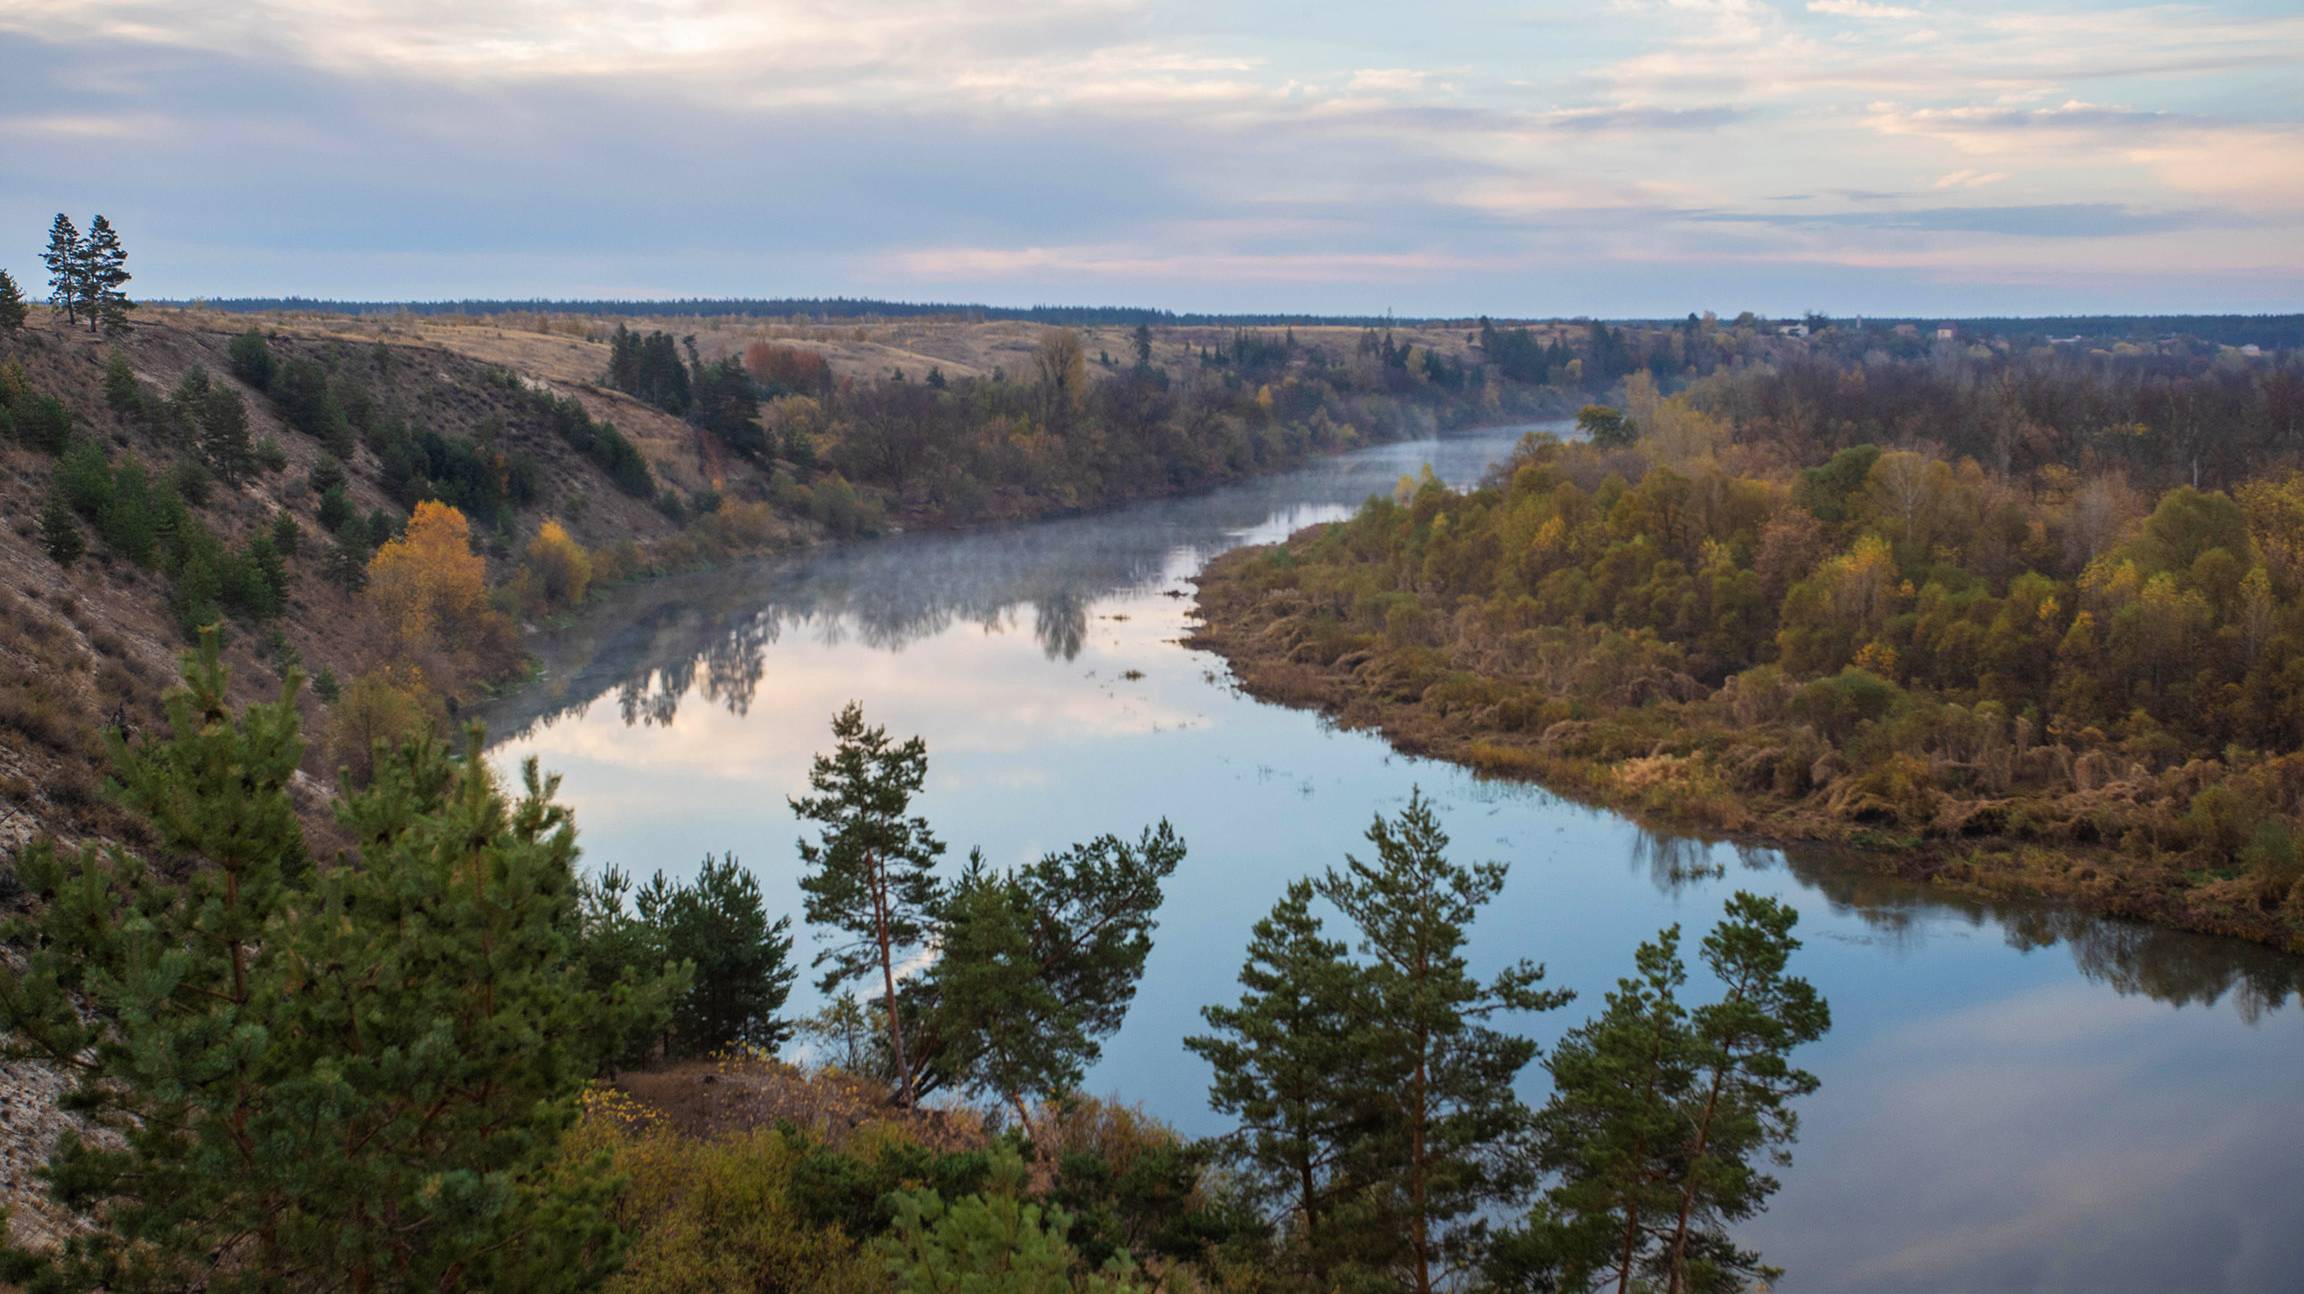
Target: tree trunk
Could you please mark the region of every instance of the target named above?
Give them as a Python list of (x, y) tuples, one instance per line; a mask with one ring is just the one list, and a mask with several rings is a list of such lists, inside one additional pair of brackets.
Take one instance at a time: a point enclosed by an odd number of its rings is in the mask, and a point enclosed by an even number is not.
[(1430, 1261), (1430, 1242), (1426, 1209), (1426, 1129), (1428, 1072), (1427, 1043), (1420, 1040), (1413, 1094), (1415, 1106), (1411, 1122), (1411, 1161), (1410, 1168), (1413, 1220), (1413, 1245), (1415, 1261), (1417, 1294), (1431, 1294)]
[(907, 1109), (914, 1105), (912, 1078), (904, 1051), (893, 968), (885, 883), (881, 860), (874, 858), (870, 863), (872, 880), (876, 936), (883, 973), (884, 991), (892, 1058), (898, 1077), (899, 1103)]
[(1695, 1179), (1707, 1149), (1709, 1131), (1716, 1114), (1721, 1087), (1726, 1077), (1724, 1068), (1715, 1071), (1713, 1081), (1707, 1093), (1705, 1106), (1697, 1124), (1686, 1177), (1681, 1184), (1680, 1201), (1670, 1251), (1668, 1270), (1668, 1294), (1683, 1294), (1686, 1288), (1685, 1256), (1695, 1196)]
[[(1681, 1182), (1680, 1201), (1670, 1251), (1668, 1274), (1668, 1294), (1683, 1294), (1686, 1288), (1685, 1257), (1695, 1197), (1695, 1181), (1708, 1147), (1710, 1129), (1717, 1116), (1719, 1103), (1733, 1060), (1737, 1036), (1732, 1035), (1722, 1042), (1718, 1062), (1713, 1071), (1702, 1113), (1696, 1125), (1686, 1175)], [(1740, 985), (1727, 996), (1727, 1003), (1741, 1003), (1745, 989)]]

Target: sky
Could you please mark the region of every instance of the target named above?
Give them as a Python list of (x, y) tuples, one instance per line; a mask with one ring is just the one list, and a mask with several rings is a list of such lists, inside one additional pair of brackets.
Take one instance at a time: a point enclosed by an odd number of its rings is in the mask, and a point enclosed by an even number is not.
[(2304, 8), (2261, 0), (2126, 6), (2017, 0), (1594, 0), (1583, 4), (1326, 0), (374, 0), (240, 1), (0, 0), (0, 263), (30, 283), (52, 214), (105, 212), (122, 231), (144, 296), (302, 295), (368, 299), (853, 295), (1002, 304), (1129, 304), (1189, 310), (1649, 317), (1704, 311), (1944, 314), (2304, 310)]

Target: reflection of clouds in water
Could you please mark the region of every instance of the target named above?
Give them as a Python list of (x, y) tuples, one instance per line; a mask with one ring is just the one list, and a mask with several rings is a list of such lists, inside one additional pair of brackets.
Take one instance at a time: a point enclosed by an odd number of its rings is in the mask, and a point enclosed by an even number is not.
[[(1779, 1205), (1802, 1214), (1803, 1268), (1833, 1272), (1850, 1287), (1887, 1291), (2175, 1290), (2254, 1291), (2291, 1287), (2304, 1264), (2304, 1238), (2291, 1211), (2261, 1205), (2292, 1194), (2292, 1166), (2304, 1149), (2304, 1126), (2294, 1118), (2294, 1084), (2246, 1050), (2258, 1034), (2213, 1028), (2214, 1020), (2067, 982), (1922, 1020), (1884, 1033), (1837, 1067), (1882, 1078), (1837, 1086), (1830, 1068), (1811, 1120), (1811, 1142)], [(1797, 1268), (1782, 1289), (1811, 1288)], [(1763, 1220), (1753, 1239), (1765, 1247), (1769, 1223)]]
[[(1087, 639), (1087, 608), (1099, 598), (1163, 586), (1243, 540), (1275, 539), (1316, 520), (1332, 519), (1429, 461), (1447, 481), (1469, 483), (1511, 446), (1518, 432), (1493, 430), (1445, 439), (1376, 447), (1192, 498), (1151, 502), (1077, 518), (982, 532), (901, 536), (614, 591), (573, 626), (543, 637), (539, 652), (559, 688), (529, 688), (490, 708), (491, 724), (507, 740), (614, 693), (627, 723), (663, 725), (676, 721), (682, 702), (695, 694), (740, 714), (752, 706), (768, 648), (789, 630), (805, 629), (825, 648), (855, 643), (889, 652), (963, 622), (1001, 631), (1028, 608), (1033, 633), (1047, 659), (1073, 660)], [(704, 666), (701, 686), (690, 667)]]
[[(1507, 919), (1489, 924), (1491, 947), (1552, 958), (1597, 991), (1655, 926), (1681, 919), (1698, 939), (1738, 885), (1787, 895), (1808, 913), (1809, 967), (1847, 1017), (1815, 1056), (1824, 1079), (1785, 1197), (1749, 1238), (1795, 1268), (1786, 1289), (2246, 1288), (2224, 1275), (2147, 1284), (2069, 1255), (2155, 1243), (2181, 1250), (2185, 1227), (2284, 1257), (2276, 1232), (2304, 1209), (2269, 1173), (2295, 1144), (2247, 1142), (2230, 1130), (2281, 1116), (2270, 1091), (2293, 1079), (2298, 1021), (2267, 1014), (2296, 988), (2299, 963), (2238, 945), (1922, 887), (1829, 856), (1636, 832), (1609, 811), (1391, 751), (1361, 736), (1329, 742), (1333, 724), (1228, 697), (1224, 672), (1174, 649), (1187, 604), (1158, 596), (1260, 517), (1288, 488), (1277, 481), (1205, 498), (990, 534), (906, 537), (616, 591), (595, 616), (544, 645), (547, 682), (496, 708), (497, 727), (569, 775), (579, 815), (604, 858), (738, 845), (780, 901), (798, 910), (783, 792), (799, 785), (833, 708), (860, 697), (880, 720), (932, 735), (931, 814), (958, 841), (987, 843), (997, 860), (1025, 861), (1070, 839), (1172, 813), (1196, 844), (1192, 868), (1180, 874), (1144, 994), (1110, 1054), (1122, 1093), (1204, 1132), (1203, 1072), (1175, 1053), (1200, 1004), (1224, 999), (1249, 925), (1289, 875), (1336, 863), (1376, 812), (1396, 812), (1417, 782), (1443, 807), (1462, 856), (1510, 860), (1524, 939)], [(1985, 995), (1998, 1005), (1870, 1034)], [(1330, 516), (1361, 486), (1313, 483)], [(2009, 987), (2046, 980), (2067, 991), (2032, 998)], [(2236, 1007), (2229, 1011), (2167, 1011), (2151, 1001)], [(2053, 944), (2069, 949), (2045, 959), (2016, 955)]]

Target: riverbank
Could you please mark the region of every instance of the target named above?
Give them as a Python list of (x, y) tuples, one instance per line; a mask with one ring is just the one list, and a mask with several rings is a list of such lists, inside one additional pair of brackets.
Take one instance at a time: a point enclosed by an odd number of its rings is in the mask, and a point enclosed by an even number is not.
[(2041, 796), (1939, 804), (1931, 820), (1916, 823), (1864, 783), (1895, 776), (1883, 769), (1869, 777), (1803, 778), (1799, 794), (1774, 794), (1752, 787), (1754, 765), (1803, 749), (1795, 727), (1777, 723), (1736, 725), (1697, 703), (1656, 702), (1611, 710), (1579, 702), (1576, 716), (1520, 729), (1499, 722), (1498, 708), (1478, 697), (1478, 672), (1433, 651), (1409, 657), (1361, 646), (1330, 654), (1336, 638), (1316, 625), (1321, 611), (1300, 591), (1271, 588), (1270, 576), (1290, 545), (1237, 549), (1213, 560), (1197, 579), (1199, 623), (1184, 645), (1223, 657), (1242, 691), (1259, 701), (1321, 712), (1342, 727), (1375, 731), (1402, 752), (1446, 760), (1492, 777), (1530, 782), (1662, 829), (1694, 830), (1757, 844), (1811, 843), (1835, 846), (1877, 871), (1958, 891), (2070, 903), (2097, 913), (2304, 952), (2304, 915), (2293, 900), (2268, 906), (2252, 877), (2208, 875), (2183, 855), (2029, 839), (1993, 828), (1995, 824), (2047, 819), (2060, 806)]

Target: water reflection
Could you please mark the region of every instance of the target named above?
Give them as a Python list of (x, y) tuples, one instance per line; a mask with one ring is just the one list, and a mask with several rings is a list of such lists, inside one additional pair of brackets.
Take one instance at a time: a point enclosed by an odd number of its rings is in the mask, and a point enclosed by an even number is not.
[[(1220, 492), (1035, 525), (963, 534), (901, 536), (628, 587), (540, 645), (545, 682), (501, 702), (487, 717), (500, 742), (516, 741), (611, 694), (624, 725), (670, 727), (686, 704), (702, 702), (738, 718), (749, 715), (775, 644), (795, 633), (818, 645), (894, 653), (963, 624), (1002, 634), (1027, 625), (1045, 660), (1069, 663), (1083, 650), (1092, 608), (1118, 595), (1181, 592), (1180, 574), (1244, 540), (1261, 541), (1338, 514), (1426, 462), (1454, 484), (1474, 482), (1519, 434), (1514, 430), (1372, 449)], [(2304, 993), (2304, 961), (2229, 941), (2093, 917), (2060, 906), (1944, 891), (1879, 873), (1823, 849), (1774, 850), (1638, 828), (1628, 861), (1664, 895), (1678, 896), (1720, 880), (1732, 859), (1741, 875), (1787, 865), (1801, 885), (1860, 921), (1880, 946), (1907, 955), (1945, 917), (2000, 933), (2010, 947), (2025, 951), (2064, 945), (2087, 980), (2178, 1005), (2210, 1005), (2229, 998), (2248, 1021)]]
[[(1088, 1083), (1201, 1135), (1224, 1126), (1205, 1106), (1206, 1069), (1178, 1046), (1205, 1004), (1229, 999), (1249, 929), (1290, 881), (1364, 847), (1359, 831), (1421, 784), (1464, 854), (1507, 860), (1511, 878), (1470, 949), (1477, 971), (1530, 955), (1591, 1003), (1626, 971), (1634, 943), (1675, 921), (1696, 938), (1738, 887), (1783, 896), (1803, 911), (1804, 969), (1831, 1000), (1837, 1024), (1809, 1066), (1823, 1077), (1785, 1191), (1749, 1238), (1793, 1273), (1780, 1290), (2274, 1289), (2304, 1261), (2304, 1199), (2277, 1185), (2304, 1149), (2294, 1106), (2304, 1062), (2303, 962), (2244, 945), (2083, 916), (2060, 907), (1918, 887), (1817, 849), (1782, 850), (1645, 830), (1615, 815), (1519, 784), (1489, 782), (1234, 693), (1214, 659), (1181, 651), (1187, 578), (1211, 552), (1335, 516), (1430, 457), (1448, 480), (1472, 480), (1513, 436), (1383, 449), (1222, 494), (994, 533), (904, 537), (627, 589), (543, 647), (546, 680), (489, 714), (503, 762), (533, 754), (564, 776), (588, 860), (645, 872), (735, 848), (781, 911), (801, 905), (785, 794), (803, 785), (827, 715), (851, 697), (898, 731), (923, 733), (933, 754), (923, 811), (959, 849), (981, 844), (997, 863), (1169, 816), (1192, 850), (1173, 882), (1142, 992)], [(1579, 1009), (1523, 1025), (1547, 1044)], [(2207, 1247), (2241, 1256), (2220, 1269), (2185, 1262)]]
[(2240, 1018), (2252, 1024), (2293, 999), (2304, 1000), (2304, 960), (2263, 947), (2125, 920), (2099, 917), (2061, 904), (1941, 889), (1882, 874), (1859, 860), (1829, 849), (1796, 846), (1782, 850), (1691, 835), (1678, 835), (1638, 826), (1627, 863), (1665, 895), (1679, 896), (1721, 880), (1786, 867), (1803, 889), (1822, 897), (1834, 912), (1862, 923), (1870, 943), (1899, 955), (1914, 954), (1951, 919), (1974, 931), (1997, 931), (2007, 947), (2022, 952), (2066, 946), (2081, 977), (2127, 996), (2139, 995), (2176, 1006), (2213, 1006), (2229, 998)]
[(1193, 568), (1253, 530), (1266, 539), (1339, 514), (1428, 462), (1451, 483), (1470, 484), (1522, 430), (1502, 428), (1464, 437), (1380, 447), (1212, 493), (1035, 525), (962, 534), (898, 536), (614, 590), (574, 625), (545, 635), (536, 646), (546, 681), (490, 708), (490, 728), (508, 741), (585, 706), (612, 690), (627, 724), (670, 725), (691, 693), (738, 715), (748, 712), (771, 648), (786, 633), (807, 633), (824, 645), (854, 644), (891, 652), (964, 623), (999, 632), (1026, 620), (1046, 660), (1073, 661), (1086, 641), (1090, 605), (1113, 594), (1147, 589), (1180, 558)]

